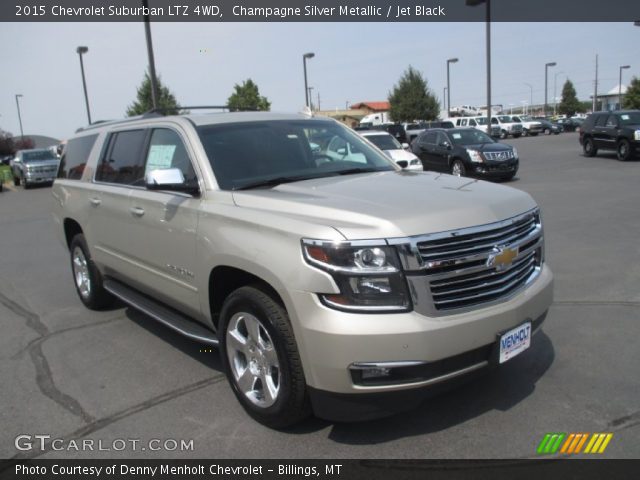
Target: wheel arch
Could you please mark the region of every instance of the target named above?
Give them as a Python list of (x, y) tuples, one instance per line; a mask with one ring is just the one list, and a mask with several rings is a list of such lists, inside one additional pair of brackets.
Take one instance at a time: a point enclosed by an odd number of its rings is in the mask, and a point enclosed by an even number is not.
[(67, 248), (70, 248), (71, 243), (74, 237), (78, 234), (82, 234), (83, 232), (82, 228), (79, 223), (75, 220), (71, 218), (65, 218), (63, 222), (64, 231)]

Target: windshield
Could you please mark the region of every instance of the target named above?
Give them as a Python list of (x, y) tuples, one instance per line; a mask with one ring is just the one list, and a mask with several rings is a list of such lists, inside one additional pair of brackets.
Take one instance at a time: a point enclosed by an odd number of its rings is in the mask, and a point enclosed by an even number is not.
[(512, 122), (512, 121), (511, 117), (504, 115), (503, 116), (499, 116), (497, 117), (501, 122), (505, 122), (508, 123)]
[(451, 132), (450, 134), (453, 144), (464, 146), (469, 145), (481, 144), (494, 143), (493, 139), (486, 134), (478, 130), (474, 129), (468, 130), (460, 130)]
[(398, 150), (403, 149), (401, 145), (393, 136), (389, 135), (366, 135), (365, 138), (382, 150)]
[(23, 152), (22, 156), (23, 162), (28, 163), (33, 161), (56, 160), (56, 158), (51, 151), (47, 150), (39, 150), (33, 151)]
[(620, 120), (622, 125), (625, 125), (640, 124), (640, 112), (629, 112), (631, 113), (626, 113), (620, 114)]
[(220, 188), (224, 190), (233, 190), (263, 186), (273, 186), (277, 184), (307, 179), (354, 173), (397, 170), (390, 160), (353, 131), (337, 123), (312, 120), (275, 120), (202, 126), (197, 129)]

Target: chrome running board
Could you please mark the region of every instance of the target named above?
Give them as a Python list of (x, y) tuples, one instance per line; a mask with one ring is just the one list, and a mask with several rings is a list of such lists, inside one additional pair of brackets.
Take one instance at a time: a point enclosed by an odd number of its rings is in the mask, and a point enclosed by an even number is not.
[(106, 278), (103, 285), (106, 290), (125, 303), (184, 336), (198, 342), (210, 345), (217, 346), (219, 341), (215, 333), (186, 316), (168, 307), (163, 305), (127, 286), (122, 283), (110, 278)]

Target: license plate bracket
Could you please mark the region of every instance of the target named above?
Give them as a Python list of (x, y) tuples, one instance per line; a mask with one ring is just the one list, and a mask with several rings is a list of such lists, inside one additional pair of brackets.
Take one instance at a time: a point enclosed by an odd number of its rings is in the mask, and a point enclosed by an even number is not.
[(529, 348), (531, 344), (532, 329), (532, 325), (531, 321), (527, 321), (503, 333), (498, 335), (498, 363), (501, 364), (513, 358)]

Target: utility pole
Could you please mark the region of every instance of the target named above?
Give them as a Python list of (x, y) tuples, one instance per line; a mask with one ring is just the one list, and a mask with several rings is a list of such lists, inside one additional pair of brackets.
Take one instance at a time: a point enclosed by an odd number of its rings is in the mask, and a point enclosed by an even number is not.
[(597, 110), (597, 105), (598, 83), (598, 54), (596, 54), (595, 69), (595, 74), (594, 91), (592, 107), (592, 112), (598, 111)]
[[(149, 66), (149, 70), (151, 83), (152, 103), (154, 109), (158, 108), (158, 90), (153, 49), (150, 27), (150, 20), (149, 15), (144, 15), (144, 20)], [(148, 0), (142, 0), (143, 6), (148, 10)]]
[(320, 94), (318, 90), (317, 95), (317, 110), (320, 111), (321, 109), (320, 98)]

